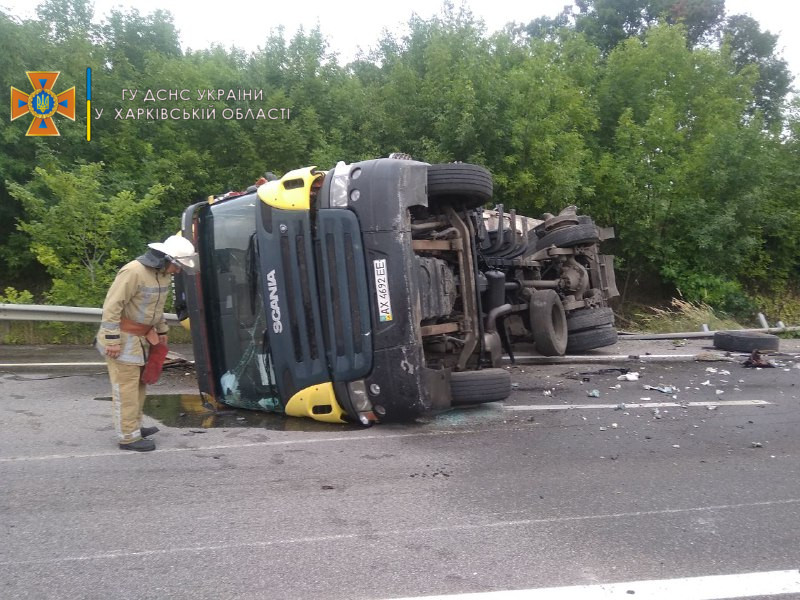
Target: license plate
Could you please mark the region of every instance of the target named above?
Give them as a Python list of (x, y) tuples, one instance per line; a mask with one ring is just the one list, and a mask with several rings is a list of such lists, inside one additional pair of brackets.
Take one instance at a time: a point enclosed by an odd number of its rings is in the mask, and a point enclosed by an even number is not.
[(378, 308), (378, 314), (380, 322), (387, 322), (393, 319), (389, 290), (388, 279), (388, 273), (385, 259), (373, 260)]

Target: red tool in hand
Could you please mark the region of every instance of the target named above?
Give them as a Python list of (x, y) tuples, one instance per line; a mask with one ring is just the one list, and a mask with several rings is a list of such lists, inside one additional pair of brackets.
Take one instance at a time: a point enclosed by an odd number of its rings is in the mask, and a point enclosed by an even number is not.
[(161, 374), (164, 362), (168, 352), (168, 347), (166, 343), (159, 343), (150, 346), (150, 352), (146, 363), (142, 371), (140, 379), (144, 384), (153, 384), (157, 382)]

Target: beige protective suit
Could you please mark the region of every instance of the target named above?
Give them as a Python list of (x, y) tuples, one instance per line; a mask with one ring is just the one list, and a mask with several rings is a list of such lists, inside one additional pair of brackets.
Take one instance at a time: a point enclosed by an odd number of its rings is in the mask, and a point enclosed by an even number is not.
[[(141, 439), (140, 425), (147, 386), (140, 381), (141, 370), (146, 360), (149, 344), (144, 335), (137, 335), (124, 331), (121, 322), (126, 319), (141, 325), (152, 326), (159, 335), (166, 335), (169, 329), (164, 318), (164, 306), (169, 292), (171, 280), (164, 267), (146, 255), (127, 264), (121, 268), (107, 294), (103, 307), (102, 322), (97, 337), (97, 349), (106, 359), (112, 387), (112, 409), (114, 424), (120, 443), (130, 443)], [(120, 344), (121, 352), (118, 358), (113, 359), (105, 355), (105, 346)], [(143, 262), (158, 265), (146, 266)]]

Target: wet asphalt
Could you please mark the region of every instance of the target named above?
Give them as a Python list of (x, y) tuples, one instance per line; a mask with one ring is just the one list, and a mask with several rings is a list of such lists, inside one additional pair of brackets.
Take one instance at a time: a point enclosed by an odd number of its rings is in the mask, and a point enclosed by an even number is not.
[[(508, 401), (451, 412), (407, 425), (341, 426), (228, 410), (210, 413), (198, 400), (192, 371), (176, 364), (149, 392), (145, 423), (159, 425), (157, 452), (142, 454), (118, 451), (111, 422), (108, 383), (102, 365), (75, 367), (0, 367), (0, 598), (389, 598), (796, 569), (800, 564), (800, 343), (784, 341), (774, 369), (744, 369), (741, 356), (708, 355), (704, 340), (677, 346), (671, 342), (626, 342), (607, 352), (644, 358), (582, 364), (509, 365), (515, 387)], [(0, 362), (103, 362), (91, 348), (0, 347)], [(647, 354), (696, 354), (705, 360), (648, 361)], [(639, 375), (636, 381), (620, 380), (621, 369)]]

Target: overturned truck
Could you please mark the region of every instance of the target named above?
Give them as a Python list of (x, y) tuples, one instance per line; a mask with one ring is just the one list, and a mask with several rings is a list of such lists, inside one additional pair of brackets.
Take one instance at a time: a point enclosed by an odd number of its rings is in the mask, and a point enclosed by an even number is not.
[(600, 254), (599, 244), (614, 232), (596, 226), (588, 216), (577, 215), (574, 206), (538, 221), (499, 206), (484, 208), (492, 199), (492, 175), (482, 166), (462, 163), (432, 164), (392, 157), (338, 165), (328, 171), (302, 168), (242, 193), (230, 193), (191, 206), (183, 213), (182, 234), (196, 243), (201, 267), (197, 274), (181, 274), (176, 302), (179, 314), (190, 320), (200, 392), (231, 406), (280, 412), (330, 422), (373, 422), (406, 420), (456, 406), (501, 400), (511, 393), (510, 375), (500, 363), (519, 343), (532, 343), (539, 354), (558, 355), (611, 345), (618, 339), (608, 301), (617, 295), (612, 256)]

